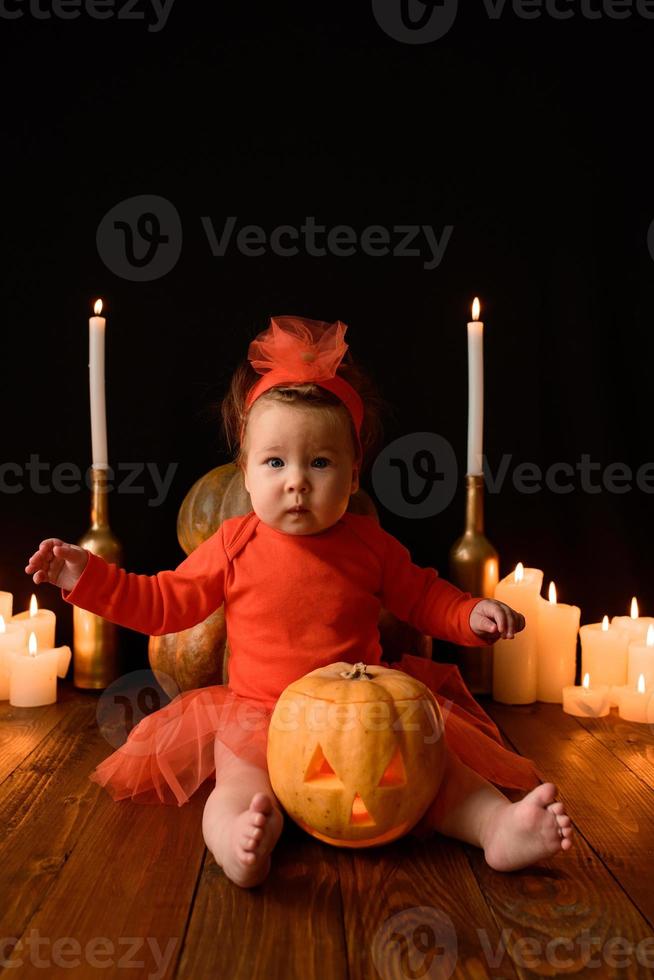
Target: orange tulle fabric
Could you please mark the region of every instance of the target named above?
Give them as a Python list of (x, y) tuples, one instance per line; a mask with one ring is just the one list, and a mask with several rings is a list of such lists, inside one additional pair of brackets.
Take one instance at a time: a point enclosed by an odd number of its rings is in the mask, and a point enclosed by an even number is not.
[(348, 327), (340, 321), (331, 323), (290, 316), (271, 318), (269, 327), (249, 343), (248, 358), (256, 373), (263, 374), (273, 371), (282, 372), (297, 381), (309, 381), (316, 382), (333, 377), (349, 345), (343, 339)]
[[(224, 684), (181, 693), (164, 707), (142, 719), (132, 730), (126, 742), (95, 769), (89, 778), (105, 788), (116, 802), (127, 799), (141, 804), (185, 804), (205, 780), (213, 776), (219, 784), (221, 773), (215, 771), (214, 746), (216, 738), (241, 758), (265, 770), (268, 726), (275, 702), (264, 702), (238, 695)], [(528, 790), (534, 788), (542, 778), (532, 761), (505, 748), (499, 730), (468, 690), (456, 665), (439, 663), (405, 653), (400, 660), (388, 666), (405, 672), (426, 684), (436, 696), (444, 718), (446, 744), (468, 766), (499, 787)], [(420, 825), (420, 837), (429, 832), (429, 810)]]

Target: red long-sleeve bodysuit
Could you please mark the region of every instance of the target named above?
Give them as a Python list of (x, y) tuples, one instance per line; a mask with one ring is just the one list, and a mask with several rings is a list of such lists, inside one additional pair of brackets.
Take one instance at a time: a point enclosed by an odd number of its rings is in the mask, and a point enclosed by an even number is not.
[[(434, 569), (415, 566), (407, 549), (371, 517), (346, 512), (334, 526), (314, 535), (289, 535), (263, 523), (252, 510), (248, 515), (228, 519), (175, 569), (151, 576), (129, 573), (91, 553), (81, 578), (71, 591), (61, 590), (64, 599), (116, 623), (152, 635), (177, 632), (203, 621), (224, 602), (230, 650), (229, 683), (184, 692), (135, 726), (125, 743), (90, 775), (116, 798), (148, 803), (184, 803), (214, 770), (213, 748), (216, 736), (243, 758), (265, 769), (268, 722), (277, 699), (287, 685), (317, 667), (338, 661), (380, 664), (378, 617), (382, 606), (424, 633), (467, 646), (485, 646), (469, 627), (470, 612), (479, 601), (440, 578)], [(391, 665), (416, 677), (432, 689), (443, 710), (446, 742), (465, 763), (498, 785), (528, 789), (539, 783), (533, 763), (504, 748), (497, 728), (466, 689), (457, 668), (407, 654)]]

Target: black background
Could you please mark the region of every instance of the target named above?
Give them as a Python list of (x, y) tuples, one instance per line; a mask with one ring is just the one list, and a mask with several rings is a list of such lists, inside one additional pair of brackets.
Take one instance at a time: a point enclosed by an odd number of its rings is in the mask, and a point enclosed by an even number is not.
[[(505, 452), (517, 464), (577, 463), (585, 452), (604, 469), (615, 461), (636, 468), (652, 460), (652, 262), (646, 237), (654, 215), (650, 137), (654, 20), (586, 18), (576, 3), (571, 20), (522, 19), (509, 9), (492, 21), (481, 3), (469, 3), (447, 35), (433, 44), (405, 45), (383, 33), (368, 2), (205, 4), (176, 1), (164, 30), (148, 32), (149, 8), (145, 20), (37, 19), (25, 5), (21, 19), (1, 19), (3, 114), (3, 459), (25, 467), (33, 453), (50, 469), (66, 460), (85, 470), (91, 461), (88, 385), (88, 319), (92, 299), (102, 295), (107, 312), (106, 381), (110, 462), (178, 466), (165, 503), (148, 507), (155, 490), (143, 474), (140, 494), (111, 494), (111, 524), (124, 546), (127, 569), (151, 574), (183, 560), (174, 529), (178, 507), (195, 479), (228, 459), (211, 406), (224, 395), (231, 372), (270, 315), (293, 314), (348, 323), (351, 351), (371, 372), (396, 410), (386, 440), (417, 431), (438, 432), (451, 442), (459, 459), (459, 492), (450, 507), (431, 519), (409, 520), (378, 506), (382, 524), (409, 547), (416, 562), (447, 572), (447, 551), (462, 529), (467, 417), (467, 323), (472, 296), (481, 296), (485, 326), (485, 449), (494, 472)], [(642, 615), (654, 612), (651, 493), (584, 493), (577, 476), (573, 493), (518, 493), (508, 477), (501, 493), (486, 496), (487, 534), (499, 551), (503, 576), (520, 560), (556, 580), (560, 600), (581, 606), (581, 623), (628, 612), (631, 595), (638, 595)], [(281, 224), (300, 226), (309, 214), (326, 227), (414, 224), (455, 227), (442, 262), (429, 272), (420, 257), (244, 256), (233, 245), (222, 259), (212, 256), (200, 218), (209, 215), (219, 230), (229, 215), (269, 231)], [(23, 491), (1, 494), (0, 588), (13, 591), (15, 612), (25, 608), (32, 592), (58, 615), (58, 644), (72, 640), (72, 610), (50, 586), (35, 587), (23, 570), (29, 556), (46, 535), (77, 541), (88, 527), (88, 493), (37, 493), (25, 471)], [(181, 257), (170, 273), (152, 282), (130, 282), (107, 269), (96, 249), (97, 224), (113, 205), (139, 194), (160, 194), (178, 208), (184, 233)], [(128, 634), (133, 664), (145, 663), (146, 636)]]

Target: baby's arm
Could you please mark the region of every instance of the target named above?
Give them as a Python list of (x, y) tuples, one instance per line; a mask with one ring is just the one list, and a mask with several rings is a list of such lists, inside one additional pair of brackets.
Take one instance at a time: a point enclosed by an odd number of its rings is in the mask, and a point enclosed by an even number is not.
[(466, 646), (478, 646), (493, 643), (502, 636), (509, 637), (524, 628), (524, 618), (505, 604), (492, 599), (481, 599), (473, 597), (440, 577), (435, 569), (421, 567), (413, 563), (408, 549), (392, 535), (380, 529), (386, 547), (383, 562), (382, 603), (401, 620), (412, 624), (423, 633)]
[(65, 544), (58, 539), (46, 539), (25, 568), (27, 573), (33, 572), (35, 583), (48, 582), (60, 586), (64, 600), (101, 616), (112, 622), (150, 635), (161, 635), (189, 628), (204, 620), (223, 603), (228, 559), (224, 546), (222, 525), (213, 535), (197, 548), (174, 570), (163, 571), (151, 576), (131, 573), (78, 546)]

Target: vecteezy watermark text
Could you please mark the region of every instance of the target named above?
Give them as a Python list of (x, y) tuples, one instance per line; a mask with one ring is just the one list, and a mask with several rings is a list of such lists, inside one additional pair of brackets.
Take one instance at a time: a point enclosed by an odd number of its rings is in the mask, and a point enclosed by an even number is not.
[(83, 14), (93, 20), (106, 20), (112, 18), (122, 21), (146, 21), (150, 12), (154, 15), (154, 22), (148, 23), (147, 30), (152, 33), (160, 32), (166, 25), (175, 0), (0, 0), (0, 19), (15, 20), (28, 16), (35, 20), (45, 21), (53, 19), (60, 20), (75, 20)]
[[(564, 935), (550, 937), (520, 936), (511, 928), (502, 929), (498, 941), (484, 928), (475, 928), (479, 943), (479, 949), (490, 969), (502, 969), (507, 961), (542, 976), (591, 970), (608, 966), (612, 971), (640, 966), (648, 970), (654, 969), (654, 937), (648, 936), (636, 941), (619, 935), (594, 934), (587, 928), (576, 931), (572, 922)], [(420, 977), (426, 980), (447, 980), (454, 973), (459, 959), (458, 936), (453, 921), (443, 909), (430, 906), (407, 907), (385, 919), (372, 936), (370, 955), (379, 976), (383, 980), (399, 977)], [(467, 956), (462, 953), (461, 966), (465, 969)]]
[[(453, 225), (447, 224), (439, 229), (427, 224), (373, 224), (358, 228), (348, 224), (329, 226), (319, 223), (313, 215), (306, 216), (299, 224), (282, 224), (268, 228), (258, 224), (239, 224), (239, 219), (233, 215), (215, 222), (208, 214), (199, 218), (213, 258), (222, 258), (232, 251), (246, 257), (260, 257), (268, 254), (282, 258), (304, 255), (314, 258), (332, 257), (345, 258), (356, 255), (417, 259), (428, 272), (441, 264), (453, 232)], [(125, 199), (111, 208), (101, 219), (96, 232), (96, 244), (99, 256), (108, 269), (125, 280), (143, 282), (160, 279), (173, 269), (181, 255), (183, 235), (181, 218), (175, 206), (168, 200), (158, 195), (147, 194)]]
[(42, 935), (38, 928), (32, 928), (22, 937), (0, 937), (0, 967), (10, 970), (24, 966), (26, 960), (36, 969), (75, 969), (86, 963), (90, 969), (101, 971), (111, 967), (120, 969), (137, 970), (148, 980), (158, 980), (167, 973), (173, 953), (179, 941), (179, 937), (170, 937), (162, 951), (158, 937), (121, 936), (115, 942), (104, 935), (92, 937), (83, 944), (76, 937), (60, 936), (54, 939)]
[[(481, 0), (480, 5), (490, 20), (497, 20), (510, 11), (518, 20), (533, 21), (546, 16), (552, 20), (567, 21), (574, 17), (594, 21), (601, 19), (624, 20), (636, 15), (646, 20), (654, 20), (654, 0)], [(445, 36), (454, 24), (457, 16), (459, 0), (372, 0), (373, 14), (380, 27), (393, 39), (406, 44), (422, 44), (431, 43)]]
[[(371, 478), (376, 498), (392, 513), (411, 519), (430, 518), (446, 510), (454, 498), (459, 481), (458, 463), (454, 449), (447, 439), (436, 433), (414, 432), (398, 438), (379, 453), (372, 467)], [(509, 481), (514, 491), (528, 496), (545, 491), (560, 495), (576, 492), (595, 495), (605, 492), (621, 495), (635, 490), (654, 495), (654, 461), (643, 463), (635, 470), (624, 462), (616, 461), (603, 465), (584, 452), (576, 462), (557, 461), (544, 468), (537, 463), (526, 461), (517, 462), (512, 468), (513, 454), (505, 453), (494, 469), (485, 455), (481, 459), (484, 481), (489, 494), (499, 494)]]
[(239, 253), (246, 256), (261, 256), (269, 252), (280, 257), (294, 257), (302, 252), (311, 257), (337, 256), (347, 257), (360, 253), (368, 256), (423, 257), (426, 243), (428, 258), (422, 262), (424, 270), (431, 270), (439, 266), (453, 231), (453, 225), (446, 225), (439, 235), (432, 225), (394, 225), (390, 229), (382, 225), (369, 225), (358, 231), (352, 226), (343, 224), (330, 227), (317, 223), (314, 216), (307, 216), (300, 226), (286, 224), (277, 226), (269, 232), (259, 225), (244, 225), (234, 234), (238, 220), (236, 216), (228, 216), (218, 237), (211, 217), (204, 215), (201, 219), (213, 256), (222, 258), (233, 241)]
[[(22, 492), (28, 486), (32, 492), (43, 495), (51, 493), (73, 494), (84, 488), (90, 490), (92, 486), (92, 475), (90, 467), (83, 473), (80, 467), (70, 462), (60, 462), (53, 466), (49, 463), (41, 461), (38, 454), (31, 454), (27, 463), (8, 461), (0, 463), (0, 493), (15, 494)], [(115, 492), (119, 494), (144, 494), (147, 490), (142, 482), (137, 482), (144, 473), (149, 474), (155, 495), (146, 501), (149, 507), (159, 507), (166, 498), (179, 463), (168, 463), (165, 473), (161, 474), (157, 463), (129, 462), (118, 464), (117, 471), (126, 475), (116, 484), (112, 467), (107, 468), (107, 492)]]

